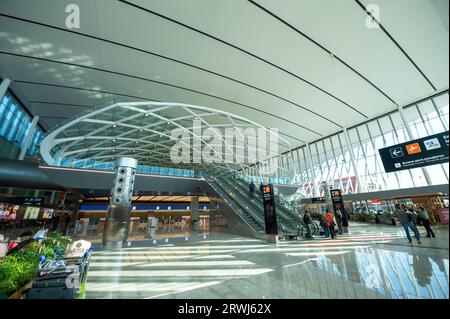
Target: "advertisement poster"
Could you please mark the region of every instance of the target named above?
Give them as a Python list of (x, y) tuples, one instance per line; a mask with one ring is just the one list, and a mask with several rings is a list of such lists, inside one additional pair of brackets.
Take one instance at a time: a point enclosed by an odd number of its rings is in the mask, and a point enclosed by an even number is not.
[(448, 224), (449, 222), (449, 208), (440, 208), (438, 211), (439, 217), (441, 224)]
[(24, 219), (37, 219), (38, 217), (39, 212), (40, 208), (38, 207), (27, 207), (24, 217)]
[(16, 219), (16, 215), (19, 208), (19, 205), (3, 204), (0, 203), (0, 220), (14, 220)]
[(45, 208), (43, 214), (43, 218), (46, 219), (51, 219), (53, 216), (54, 209)]

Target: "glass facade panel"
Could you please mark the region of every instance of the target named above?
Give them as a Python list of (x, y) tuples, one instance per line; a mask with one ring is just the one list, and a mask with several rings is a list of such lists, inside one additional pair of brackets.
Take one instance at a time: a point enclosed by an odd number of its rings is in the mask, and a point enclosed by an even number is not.
[[(32, 119), (23, 106), (12, 95), (9, 91), (8, 91), (3, 98), (0, 104), (0, 136), (22, 148), (24, 140), (29, 130)], [(37, 127), (30, 143), (27, 154), (31, 156), (35, 155), (38, 150), (38, 147), (42, 140), (44, 133), (41, 128)]]
[[(348, 129), (349, 140), (355, 157), (359, 180), (363, 183), (364, 189), (369, 192), (443, 184), (448, 184), (449, 169), (448, 164), (442, 164), (389, 173), (385, 172), (378, 150), (388, 146), (409, 141), (408, 132), (398, 111), (396, 111)], [(281, 181), (299, 185), (300, 193), (306, 197), (321, 196), (322, 192), (321, 188), (322, 182), (327, 182), (329, 186), (339, 187), (345, 194), (361, 192), (351, 160), (351, 155), (343, 132), (341, 132), (301, 147), (292, 151), (293, 156), (287, 161), (282, 161), (282, 165), (285, 169), (288, 162), (291, 166), (293, 159), (296, 170), (295, 176), (282, 176), (283, 169), (279, 169)], [(411, 131), (413, 139), (419, 138), (438, 133), (448, 130), (449, 113), (448, 102), (448, 91), (439, 95), (416, 104), (404, 108), (405, 120)], [(426, 181), (425, 172), (428, 173), (430, 181)]]

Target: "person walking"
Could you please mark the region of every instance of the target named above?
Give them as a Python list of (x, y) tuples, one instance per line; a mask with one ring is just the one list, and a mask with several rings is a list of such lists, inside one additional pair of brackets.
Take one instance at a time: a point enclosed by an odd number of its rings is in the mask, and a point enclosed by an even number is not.
[(251, 183), (249, 185), (249, 192), (251, 197), (254, 197), (256, 187), (254, 183), (253, 182), (252, 180)]
[(325, 217), (325, 214), (321, 216), (320, 225), (324, 230), (324, 234), (325, 238), (328, 238), (330, 236), (329, 227), (328, 229)]
[(334, 239), (336, 238), (335, 229), (335, 223), (333, 214), (327, 209), (326, 212), (325, 216), (326, 226), (329, 230), (330, 235), (332, 239)]
[(430, 238), (431, 237), (435, 238), (435, 235), (432, 229), (431, 229), (429, 216), (428, 212), (425, 211), (424, 207), (420, 206), (419, 208), (418, 206), (418, 217), (425, 228), (427, 232), (427, 233), (426, 237)]
[(409, 230), (410, 228), (414, 233), (415, 237), (418, 243), (421, 244), (420, 238), (420, 234), (416, 226), (413, 221), (414, 217), (412, 213), (413, 212), (408, 211), (408, 210), (405, 205), (395, 204), (395, 210), (394, 214), (399, 220), (403, 227), (407, 237), (409, 241), (409, 243), (412, 243), (412, 239)]
[(303, 219), (306, 229), (307, 233), (306, 234), (306, 238), (312, 239), (314, 238), (311, 233), (311, 230), (312, 218), (309, 212), (307, 211), (305, 211), (304, 214)]
[(338, 227), (338, 231), (341, 236), (343, 233), (343, 222), (342, 224), (343, 215), (340, 210), (337, 210), (335, 216), (336, 222)]

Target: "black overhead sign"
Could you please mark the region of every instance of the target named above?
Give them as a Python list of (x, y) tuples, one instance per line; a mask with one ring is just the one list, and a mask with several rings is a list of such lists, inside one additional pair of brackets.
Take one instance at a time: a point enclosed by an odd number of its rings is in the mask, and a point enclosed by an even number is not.
[(324, 197), (313, 197), (312, 199), (312, 203), (324, 203), (326, 202), (326, 198)]
[(422, 138), (380, 149), (378, 149), (386, 172), (391, 172), (437, 164), (445, 163), (449, 161), (449, 131)]

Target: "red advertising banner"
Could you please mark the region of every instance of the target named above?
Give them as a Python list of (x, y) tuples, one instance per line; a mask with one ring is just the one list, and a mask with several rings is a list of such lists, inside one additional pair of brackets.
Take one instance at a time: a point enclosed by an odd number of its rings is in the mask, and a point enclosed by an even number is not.
[(438, 213), (441, 224), (449, 224), (449, 208), (440, 208), (438, 211)]

